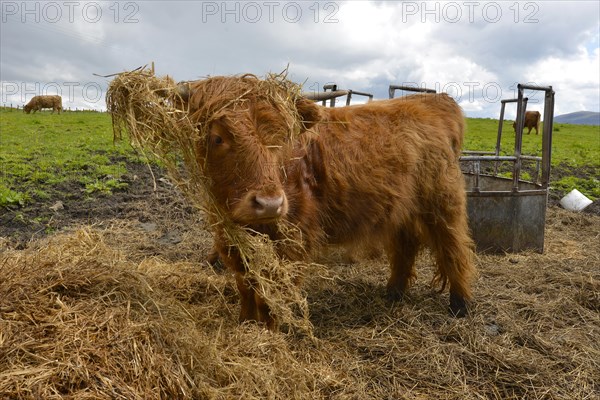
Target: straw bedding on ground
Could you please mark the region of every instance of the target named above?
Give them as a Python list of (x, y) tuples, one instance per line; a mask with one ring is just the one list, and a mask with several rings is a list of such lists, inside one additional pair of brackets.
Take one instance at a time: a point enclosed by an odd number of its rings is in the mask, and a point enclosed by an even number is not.
[(447, 300), (428, 287), (432, 274), (431, 261), (426, 253), (418, 261), (419, 280), (402, 303), (390, 304), (385, 301), (386, 260), (380, 258), (350, 265), (342, 264), (338, 248), (310, 267), (302, 291), (307, 297), (314, 338), (294, 329), (274, 333), (254, 324), (237, 325), (238, 304), (235, 284), (226, 271), (216, 271), (201, 261), (208, 255), (211, 238), (196, 220), (178, 221), (185, 232), (178, 243), (161, 242), (159, 234), (146, 231), (138, 221), (113, 220), (101, 227), (82, 226), (30, 244), (25, 250), (3, 249), (0, 261), (0, 398), (14, 399), (234, 399), (370, 399), (395, 398), (496, 399), (597, 398), (600, 394), (600, 250), (598, 246), (600, 218), (552, 208), (548, 214), (545, 254), (478, 255), (479, 278), (474, 288), (476, 298), (470, 316), (464, 319), (451, 319), (446, 310)]

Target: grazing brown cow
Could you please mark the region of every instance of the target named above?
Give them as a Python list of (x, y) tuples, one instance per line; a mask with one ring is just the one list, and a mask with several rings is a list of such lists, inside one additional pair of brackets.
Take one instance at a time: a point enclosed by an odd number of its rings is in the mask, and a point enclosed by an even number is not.
[[(460, 107), (446, 94), (421, 94), (342, 108), (323, 108), (283, 88), (278, 89), (280, 99), (293, 98), (291, 110), (267, 96), (261, 80), (251, 75), (238, 77), (215, 77), (192, 83), (189, 88), (189, 105), (192, 118), (206, 135), (196, 152), (210, 179), (212, 196), (231, 220), (276, 239), (282, 237), (277, 222), (285, 219), (300, 229), (302, 242), (310, 252), (324, 244), (377, 243), (384, 248), (392, 268), (387, 287), (389, 298), (399, 300), (415, 277), (414, 262), (423, 245), (432, 248), (437, 266), (434, 280), (443, 289), (449, 284), (451, 313), (464, 317), (471, 294), (470, 284), (475, 271), (472, 261), (473, 244), (468, 231), (464, 182), (458, 162), (463, 135), (464, 119)], [(227, 240), (224, 232), (217, 230), (215, 244), (220, 259), (234, 272), (241, 299), (240, 320), (264, 321), (270, 329), (275, 326), (275, 319), (265, 301), (245, 277), (246, 271), (239, 253)], [(283, 246), (281, 256), (291, 258), (298, 256)]]
[[(532, 128), (535, 129), (536, 135), (538, 134), (539, 123), (541, 119), (541, 115), (539, 111), (526, 111), (524, 119), (524, 128), (528, 128), (527, 134), (531, 133)], [(516, 133), (516, 120), (513, 124), (513, 128)]]
[(62, 104), (62, 100), (61, 96), (55, 95), (39, 95), (33, 97), (23, 108), (24, 112), (28, 114), (33, 110), (33, 113), (42, 109), (47, 108), (52, 108), (52, 113), (57, 110), (60, 115), (61, 110), (63, 109)]

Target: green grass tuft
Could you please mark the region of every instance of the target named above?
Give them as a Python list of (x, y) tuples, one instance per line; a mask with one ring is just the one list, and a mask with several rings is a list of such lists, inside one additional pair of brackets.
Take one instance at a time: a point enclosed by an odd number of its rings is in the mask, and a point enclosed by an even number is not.
[(0, 208), (17, 207), (22, 207), (26, 204), (29, 199), (26, 194), (9, 189), (0, 183)]
[(557, 181), (552, 183), (551, 187), (556, 190), (559, 190), (565, 193), (567, 193), (574, 189), (578, 190), (584, 194), (592, 200), (596, 200), (600, 198), (600, 181), (596, 178), (581, 178), (569, 176), (562, 178)]

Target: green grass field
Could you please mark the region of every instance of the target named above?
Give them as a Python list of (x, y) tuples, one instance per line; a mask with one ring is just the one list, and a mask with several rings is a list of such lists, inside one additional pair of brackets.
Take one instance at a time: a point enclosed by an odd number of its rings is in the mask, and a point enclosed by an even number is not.
[[(600, 167), (600, 126), (595, 126), (560, 124), (553, 124), (552, 166), (557, 166), (561, 164), (574, 167), (589, 166)], [(474, 119), (468, 118), (464, 149), (472, 150), (486, 150), (493, 151), (497, 140), (498, 121), (493, 119)], [(529, 135), (524, 133), (522, 147), (523, 154), (541, 156), (542, 130), (543, 122), (540, 126), (540, 135), (535, 135), (534, 131)], [(502, 130), (501, 150), (503, 154), (514, 154), (514, 140), (515, 136), (512, 125), (514, 121), (505, 121)]]
[(0, 108), (0, 206), (21, 206), (25, 203), (52, 197), (52, 191), (75, 184), (90, 195), (96, 192), (108, 193), (116, 189), (125, 189), (125, 184), (118, 179), (126, 172), (126, 160), (135, 159), (135, 154), (128, 144), (122, 143), (113, 144), (111, 120), (108, 114), (93, 112), (65, 112), (60, 115), (43, 112), (28, 115), (19, 110)]
[[(138, 157), (126, 142), (113, 144), (111, 118), (107, 113), (85, 112), (65, 112), (60, 115), (44, 112), (28, 115), (19, 110), (0, 108), (0, 207), (21, 207), (28, 203), (50, 199), (56, 191), (75, 187), (89, 195), (109, 194), (116, 190), (127, 190), (127, 184), (119, 179), (126, 171), (128, 161), (140, 162)], [(600, 198), (600, 127), (556, 124), (554, 128), (552, 155), (553, 167), (568, 171), (573, 170), (573, 174), (560, 173), (560, 179), (552, 182), (552, 186), (564, 192), (577, 188), (592, 199)], [(498, 123), (491, 119), (468, 119), (465, 146), (469, 150), (494, 150)], [(541, 135), (524, 135), (523, 154), (541, 155)], [(505, 122), (502, 149), (505, 154), (510, 154), (514, 145), (512, 122)]]
[[(554, 124), (553, 129), (551, 159), (552, 169), (551, 188), (562, 193), (577, 189), (593, 200), (600, 198), (600, 126), (594, 126), (563, 124)], [(493, 151), (496, 145), (498, 126), (498, 121), (493, 119), (472, 119), (468, 117), (464, 148), (468, 150), (480, 150)], [(541, 156), (542, 144), (542, 123), (539, 135), (535, 135), (534, 131), (530, 134), (523, 134), (522, 154), (537, 156)], [(505, 121), (502, 128), (501, 155), (508, 155), (514, 154), (515, 136), (512, 125), (514, 121)]]

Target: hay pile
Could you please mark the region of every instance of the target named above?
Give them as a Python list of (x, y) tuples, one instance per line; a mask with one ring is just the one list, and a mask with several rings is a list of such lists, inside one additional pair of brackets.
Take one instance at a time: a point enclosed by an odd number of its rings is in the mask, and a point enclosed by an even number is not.
[[(186, 339), (184, 332), (195, 329), (184, 309), (155, 298), (145, 276), (136, 271), (124, 267), (124, 256), (104, 245), (101, 236), (86, 228), (73, 235), (56, 237), (32, 251), (4, 253), (2, 261), (1, 312), (0, 393), (7, 398), (96, 398), (101, 394), (112, 394), (115, 398), (140, 399), (155, 392), (163, 397), (181, 397), (191, 393), (188, 372), (178, 364), (189, 356), (177, 350)], [(170, 349), (165, 352), (155, 352), (157, 348)], [(173, 321), (173, 327), (166, 323), (165, 319)], [(183, 328), (180, 335), (175, 329)]]
[(403, 398), (408, 399), (495, 399), (598, 398), (600, 394), (600, 250), (597, 245), (600, 218), (551, 208), (548, 215), (546, 254), (491, 255), (479, 256), (480, 277), (474, 286), (475, 301), (471, 316), (457, 320), (446, 315), (447, 300), (428, 286), (433, 270), (428, 256), (418, 260), (420, 277), (402, 304), (387, 304), (384, 289), (388, 268), (384, 259), (343, 266), (332, 254), (327, 270), (311, 269), (305, 285), (315, 338), (291, 332), (270, 332), (254, 324), (237, 325), (237, 289), (226, 274), (173, 255), (198, 248), (197, 237), (206, 237), (190, 222), (188, 235), (179, 244), (162, 244), (170, 259), (144, 256), (144, 249), (157, 248), (158, 242), (134, 221), (116, 221), (108, 228), (85, 227), (33, 244), (26, 250), (4, 249), (0, 258), (0, 398), (14, 399), (359, 399)]
[[(308, 308), (305, 296), (296, 283), (302, 280), (306, 267), (304, 263), (286, 261), (277, 256), (276, 243), (263, 234), (239, 226), (231, 221), (223, 207), (210, 193), (211, 181), (206, 172), (205, 144), (211, 122), (248, 101), (248, 96), (260, 93), (274, 104), (279, 104), (286, 121), (289, 134), (294, 135), (300, 131), (299, 120), (295, 106), (295, 98), (300, 95), (300, 87), (287, 80), (285, 74), (269, 75), (265, 80), (251, 79), (247, 82), (226, 86), (227, 78), (213, 78), (213, 83), (209, 88), (193, 82), (185, 84), (188, 91), (190, 87), (200, 93), (204, 91), (205, 98), (199, 99), (182, 97), (180, 87), (169, 77), (156, 77), (151, 69), (142, 68), (137, 70), (118, 74), (109, 85), (106, 98), (108, 110), (112, 114), (115, 138), (121, 138), (124, 131), (128, 132), (133, 145), (143, 151), (147, 150), (160, 159), (168, 169), (171, 178), (191, 202), (208, 216), (212, 231), (221, 231), (228, 242), (238, 250), (247, 272), (245, 278), (265, 300), (273, 314), (282, 325), (299, 329), (311, 336), (312, 327), (308, 318)], [(293, 238), (296, 228), (289, 225), (280, 227), (280, 232), (290, 232), (284, 240), (287, 247), (295, 245), (295, 252), (303, 252), (303, 245)]]
[[(274, 389), (261, 386), (261, 379), (273, 386), (270, 381), (277, 373), (275, 365), (294, 365), (293, 352), (287, 352), (284, 336), (275, 337), (260, 328), (250, 325), (231, 337), (235, 319), (237, 297), (226, 277), (184, 262), (175, 263), (149, 258), (133, 262), (127, 259), (126, 253), (139, 260), (136, 249), (116, 249), (105, 242), (108, 237), (123, 243), (134, 238), (143, 240), (145, 233), (138, 228), (114, 226), (107, 231), (95, 231), (89, 227), (36, 244), (28, 251), (5, 251), (1, 257), (0, 311), (0, 399), (50, 399), (54, 398), (159, 399), (219, 398), (221, 394), (268, 393)], [(295, 385), (284, 378), (278, 389), (294, 390)], [(257, 348), (247, 347), (251, 341)]]

